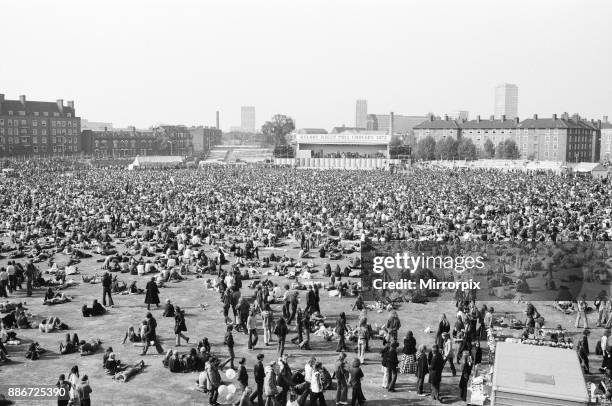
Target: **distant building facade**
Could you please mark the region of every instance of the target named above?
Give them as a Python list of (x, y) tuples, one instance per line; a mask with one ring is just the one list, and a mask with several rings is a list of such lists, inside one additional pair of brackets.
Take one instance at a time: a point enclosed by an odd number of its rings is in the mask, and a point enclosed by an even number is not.
[(363, 129), (367, 129), (367, 100), (360, 99), (356, 101), (355, 125), (356, 128)]
[(192, 136), (193, 150), (194, 153), (202, 153), (209, 150), (211, 146), (215, 145), (221, 142), (222, 132), (220, 129), (213, 127), (204, 127), (200, 126), (198, 127), (193, 127), (189, 128), (189, 132), (190, 132)]
[(495, 101), (494, 110), (496, 119), (504, 116), (509, 119), (515, 119), (518, 115), (518, 85), (505, 83), (498, 85), (495, 89)]
[(243, 132), (255, 133), (255, 106), (241, 106), (241, 128)]
[(193, 137), (187, 126), (182, 125), (161, 125), (153, 128), (154, 135), (159, 138), (159, 142), (160, 154), (165, 155), (175, 155), (186, 156), (194, 154)]
[(604, 116), (601, 125), (601, 160), (607, 162), (612, 161), (612, 123), (608, 121), (608, 116)]
[(519, 123), (518, 118), (512, 119), (507, 119), (503, 114), (501, 118), (497, 119), (492, 115), (489, 120), (484, 120), (478, 115), (475, 120), (459, 121), (459, 126), (461, 130), (461, 138), (471, 139), (472, 141), (480, 151), (484, 151), (484, 144), (488, 138), (495, 146), (507, 139), (515, 139)]
[(81, 126), (80, 119), (76, 114), (73, 101), (68, 101), (65, 106), (62, 99), (52, 102), (28, 101), (25, 95), (20, 96), (19, 100), (7, 100), (4, 95), (0, 93), (0, 156), (23, 156), (70, 155), (79, 153), (81, 149), (81, 141), (80, 136)]
[(415, 126), (413, 130), (415, 141), (417, 142), (426, 137), (431, 136), (436, 140), (436, 142), (447, 137), (450, 137), (454, 139), (459, 139), (461, 133), (461, 129), (457, 120), (453, 120), (446, 116), (442, 119), (437, 118), (432, 115), (431, 114), (427, 120)]
[(112, 131), (113, 129), (113, 124), (109, 122), (95, 122), (89, 121), (85, 119), (81, 119), (81, 131), (87, 130), (98, 131)]
[(108, 130), (104, 131), (83, 130), (82, 135), (83, 154), (97, 158), (119, 158), (140, 156), (159, 155), (159, 140), (156, 136), (153, 130), (138, 130), (133, 127), (126, 130)]
[[(417, 125), (422, 123), (427, 120), (427, 116), (407, 116), (395, 114), (393, 116), (393, 130), (394, 134), (409, 134)], [(389, 131), (391, 123), (391, 114), (369, 114), (367, 117), (366, 129), (369, 131)]]

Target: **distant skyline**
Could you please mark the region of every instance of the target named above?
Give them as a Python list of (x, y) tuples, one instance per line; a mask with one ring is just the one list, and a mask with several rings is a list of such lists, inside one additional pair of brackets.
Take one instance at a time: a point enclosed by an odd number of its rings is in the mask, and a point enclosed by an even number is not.
[(367, 99), (369, 112), (411, 115), (440, 114), (460, 108), (485, 118), (493, 114), (492, 91), (500, 83), (515, 83), (520, 89), (519, 118), (575, 112), (592, 119), (612, 114), (612, 54), (610, 50), (612, 2), (607, 0), (417, 0), (408, 2), (399, 0), (264, 0), (256, 2), (245, 0), (113, 0), (103, 1), (53, 0), (8, 0), (0, 2), (3, 37), (0, 64), (0, 91), (10, 100), (25, 94), (29, 100), (74, 100), (78, 116), (97, 122), (111, 122), (117, 127), (147, 127), (159, 122), (190, 125), (215, 125), (215, 111), (220, 110), (223, 131), (240, 122), (240, 106), (246, 101), (256, 107), (259, 126), (277, 113), (290, 115), (303, 127), (327, 128), (355, 123), (355, 100)]

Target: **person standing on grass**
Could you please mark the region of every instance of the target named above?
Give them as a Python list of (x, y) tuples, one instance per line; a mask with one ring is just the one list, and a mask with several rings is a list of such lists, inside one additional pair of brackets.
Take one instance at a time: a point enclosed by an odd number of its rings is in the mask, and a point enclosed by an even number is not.
[(158, 308), (160, 303), (159, 296), (159, 290), (153, 276), (150, 281), (147, 283), (146, 288), (145, 302), (147, 305), (147, 310), (150, 310), (150, 305), (155, 304)]
[(175, 323), (174, 332), (176, 336), (176, 346), (180, 346), (181, 342), (180, 339), (182, 338), (189, 343), (189, 338), (182, 333), (187, 330), (185, 320), (184, 311), (179, 306), (175, 306)]
[(441, 354), (439, 350), (437, 345), (434, 344), (432, 347), (432, 354), (431, 361), (429, 367), (429, 381), (431, 385), (431, 390), (432, 400), (440, 401), (440, 387), (444, 362)]
[(397, 378), (397, 370), (399, 363), (397, 351), (399, 345), (395, 340), (391, 345), (389, 350), (386, 355), (387, 381), (387, 387), (389, 392), (395, 392), (395, 386)]
[(57, 383), (56, 382), (56, 386), (59, 390), (57, 402), (57, 406), (68, 406), (70, 398), (70, 388), (71, 386), (69, 382), (65, 380), (65, 375), (61, 374)]
[(316, 406), (318, 401), (318, 406), (326, 406), (325, 396), (324, 395), (322, 362), (316, 362), (314, 370), (312, 376), (310, 388), (311, 392), (310, 406)]
[(257, 318), (255, 314), (255, 310), (251, 310), (249, 313), (246, 324), (247, 324), (248, 334), (248, 350), (254, 349), (258, 341), (257, 326)]
[(216, 406), (220, 404), (217, 402), (218, 396), (218, 390), (221, 383), (221, 378), (220, 374), (218, 370), (218, 359), (212, 359), (208, 364), (206, 370), (206, 387), (209, 392), (209, 402), (210, 406)]
[(143, 348), (141, 355), (146, 355), (147, 351), (151, 344), (155, 345), (158, 354), (162, 354), (164, 352), (162, 348), (156, 333), (157, 322), (150, 312), (146, 316), (146, 323), (145, 344)]
[(272, 310), (269, 303), (266, 303), (262, 311), (261, 310), (261, 315), (263, 322), (264, 342), (267, 347), (270, 343), (272, 334), (273, 324), (273, 315)]
[(339, 338), (336, 350), (336, 352), (348, 351), (345, 341), (345, 336), (347, 329), (345, 312), (341, 312), (339, 317), (336, 323), (335, 331)]
[(426, 345), (420, 345), (416, 354), (416, 376), (417, 380), (416, 387), (417, 395), (422, 396), (427, 396), (424, 392), (424, 383), (425, 377), (429, 372), (428, 361), (426, 351)]
[(278, 345), (277, 346), (277, 355), (279, 358), (283, 356), (285, 345), (286, 336), (288, 333), (288, 329), (286, 324), (284, 318), (281, 317), (277, 322), (273, 333), (277, 336)]
[(349, 372), (346, 366), (346, 355), (343, 351), (339, 356), (336, 364), (335, 375), (337, 382), (336, 405), (347, 405), (347, 399), (349, 379)]
[(85, 374), (81, 379), (81, 383), (78, 389), (79, 396), (80, 400), (80, 405), (83, 406), (91, 406), (91, 400), (90, 395), (92, 392), (92, 390), (89, 383), (87, 374), (86, 376)]
[(459, 384), (460, 392), (460, 396), (463, 401), (466, 401), (467, 395), (467, 391), (468, 383), (472, 369), (473, 362), (469, 352), (464, 350), (462, 357), (462, 370), (460, 379)]
[(443, 367), (448, 361), (450, 364), (450, 368), (453, 376), (456, 376), (456, 371), (455, 366), (453, 360), (454, 355), (453, 350), (453, 341), (450, 337), (450, 333), (446, 332), (442, 334), (443, 342)]
[(105, 272), (105, 273), (102, 279), (103, 295), (103, 299), (102, 304), (106, 307), (106, 298), (108, 295), (109, 302), (109, 306), (114, 306), (114, 303), (111, 295), (112, 277), (109, 273), (110, 272)]
[(360, 406), (364, 406), (366, 400), (363, 394), (361, 386), (361, 381), (364, 377), (363, 371), (360, 367), (361, 364), (359, 359), (355, 358), (352, 363), (352, 367), (349, 372), (350, 378), (349, 383), (352, 388), (351, 401), (351, 406), (355, 406), (357, 402)]

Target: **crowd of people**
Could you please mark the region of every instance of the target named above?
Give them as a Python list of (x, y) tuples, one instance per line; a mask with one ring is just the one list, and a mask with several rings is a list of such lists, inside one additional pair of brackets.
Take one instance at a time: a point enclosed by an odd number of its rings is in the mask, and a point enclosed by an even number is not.
[[(38, 161), (12, 163), (20, 177), (0, 179), (0, 264), (0, 297), (16, 298), (40, 296), (46, 305), (78, 302), (61, 291), (75, 284), (71, 272), (83, 261), (96, 258), (101, 274), (82, 276), (82, 283), (100, 284), (102, 303), (82, 304), (83, 317), (107, 317), (109, 308), (121, 313), (119, 294), (142, 295), (144, 319), (140, 325), (125, 327), (125, 341), (141, 345), (144, 357), (152, 345), (163, 358), (162, 364), (172, 373), (198, 372), (197, 387), (209, 395), (210, 405), (218, 405), (223, 369), (235, 371), (239, 388), (231, 402), (245, 406), (255, 402), (260, 406), (326, 404), (324, 392), (336, 388), (335, 404), (364, 404), (362, 365), (380, 361), (383, 372), (381, 387), (394, 393), (399, 374), (415, 374), (415, 392), (425, 396), (425, 378), (429, 376), (431, 398), (439, 401), (442, 372), (447, 364), (453, 376), (460, 373), (459, 392), (464, 401), (472, 368), (482, 362), (481, 343), (492, 323), (494, 310), (471, 299), (458, 300), (454, 326), (442, 315), (432, 343), (417, 343), (412, 331), (399, 332), (412, 324), (391, 310), (387, 324), (376, 328), (368, 318), (368, 306), (359, 294), (359, 285), (347, 278), (351, 269), (328, 264), (346, 254), (356, 252), (365, 240), (506, 241), (608, 241), (612, 237), (611, 188), (605, 181), (539, 172), (503, 172), (491, 170), (442, 170), (415, 168), (402, 174), (379, 171), (303, 171), (286, 168), (223, 168), (136, 171), (93, 168), (72, 163)], [(190, 336), (184, 309), (168, 300), (161, 304), (160, 292), (168, 283), (201, 279), (217, 294), (226, 325), (223, 344), (212, 347), (207, 337), (198, 341)], [(58, 353), (89, 355), (103, 350), (98, 337), (85, 341), (65, 332), (71, 328), (55, 316), (34, 324), (21, 302), (3, 304), (1, 360), (10, 361), (7, 342), (17, 340), (15, 328), (39, 327), (41, 334), (59, 330), (67, 333)], [(331, 373), (315, 355), (306, 365), (290, 366), (289, 341), (300, 354), (310, 350), (314, 336), (333, 343), (338, 355)], [(123, 364), (109, 346), (104, 353), (102, 368), (116, 380), (127, 382), (146, 368), (144, 361)], [(358, 320), (352, 327), (343, 311), (325, 314), (320, 305), (320, 289), (336, 291), (339, 298), (350, 297), (356, 300), (352, 309)], [(86, 404), (92, 391), (87, 376), (79, 377), (78, 368), (66, 378), (62, 374), (56, 384), (69, 390), (68, 401)], [(164, 350), (153, 312), (161, 305), (163, 318), (173, 318), (175, 349)], [(251, 351), (276, 344), (275, 357), (258, 353), (251, 385), (244, 358), (236, 355), (243, 346)], [(322, 275), (331, 278), (329, 285), (310, 280), (313, 257), (329, 261)], [(262, 254), (266, 248), (281, 246), (289, 240), (301, 249), (297, 257)], [(123, 273), (142, 278), (143, 289), (120, 280)], [(26, 355), (35, 360), (46, 351), (33, 341)], [(526, 326), (536, 328), (537, 316), (528, 308)], [(55, 263), (59, 254), (71, 259), (63, 268)], [(193, 338), (194, 345), (181, 355), (177, 348), (188, 345)], [(244, 343), (235, 335), (245, 334)]]

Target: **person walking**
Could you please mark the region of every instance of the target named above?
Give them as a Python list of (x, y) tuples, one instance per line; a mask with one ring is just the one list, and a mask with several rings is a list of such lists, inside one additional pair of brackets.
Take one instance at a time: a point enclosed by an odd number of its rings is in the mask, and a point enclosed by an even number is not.
[(264, 406), (263, 396), (264, 390), (265, 368), (263, 364), (264, 354), (257, 354), (257, 361), (254, 367), (254, 378), (256, 385), (256, 389), (251, 395), (250, 399), (252, 402), (257, 398), (257, 406)]
[(369, 335), (369, 330), (367, 326), (367, 318), (363, 317), (360, 321), (360, 324), (358, 328), (357, 335), (357, 355), (360, 361), (360, 365), (365, 364), (365, 355), (367, 347), (367, 342)]
[(314, 369), (310, 387), (311, 393), (310, 406), (316, 406), (318, 401), (318, 406), (326, 406), (325, 396), (324, 395), (322, 362), (317, 362)]
[(107, 306), (106, 302), (106, 298), (108, 295), (108, 300), (109, 306), (113, 307), (114, 303), (111, 295), (112, 277), (109, 272), (105, 272), (105, 273), (102, 279), (103, 294), (103, 298), (102, 302), (103, 306)]
[(443, 367), (448, 361), (450, 364), (450, 368), (453, 376), (456, 376), (456, 371), (455, 366), (453, 360), (454, 355), (453, 348), (453, 341), (450, 337), (450, 333), (446, 332), (442, 334), (443, 342)]
[(206, 387), (209, 392), (209, 402), (210, 406), (216, 406), (220, 404), (217, 402), (219, 393), (218, 391), (221, 384), (221, 377), (218, 368), (218, 360), (214, 357), (208, 364), (206, 370), (206, 380), (207, 384)]
[(65, 379), (65, 375), (61, 374), (57, 383), (55, 384), (58, 389), (58, 393), (57, 404), (59, 406), (68, 406), (70, 398), (70, 390), (71, 384)]
[(153, 276), (150, 281), (147, 283), (146, 288), (145, 302), (147, 305), (147, 310), (150, 310), (150, 305), (155, 304), (158, 308), (160, 303), (159, 296), (159, 290)]
[(588, 330), (588, 321), (586, 313), (587, 307), (586, 299), (586, 295), (582, 295), (584, 296), (578, 301), (577, 310), (577, 315), (575, 325), (576, 328), (579, 328), (580, 321), (584, 319), (584, 328)]
[(342, 312), (339, 317), (336, 323), (335, 331), (339, 338), (336, 350), (336, 352), (348, 351), (345, 340), (345, 336), (347, 329), (346, 320), (346, 316), (344, 312)]
[(285, 345), (286, 335), (288, 334), (288, 330), (287, 326), (283, 317), (281, 317), (277, 322), (273, 333), (277, 336), (278, 345), (277, 346), (277, 355), (279, 358), (283, 356)]
[(79, 396), (80, 400), (80, 406), (91, 406), (91, 398), (90, 396), (93, 391), (92, 390), (87, 375), (83, 375), (81, 379), (81, 383), (78, 389)]
[(272, 334), (273, 322), (273, 317), (272, 310), (269, 303), (265, 303), (263, 310), (262, 309), (261, 314), (263, 325), (264, 339), (264, 343), (267, 347), (270, 343)]
[(184, 312), (179, 306), (175, 306), (175, 323), (174, 332), (176, 336), (176, 346), (181, 346), (181, 337), (189, 343), (189, 338), (182, 333), (187, 331)]
[(467, 397), (467, 391), (468, 383), (472, 369), (473, 362), (469, 352), (464, 350), (462, 357), (462, 370), (460, 380), (459, 382), (460, 394), (461, 399), (465, 402)]

